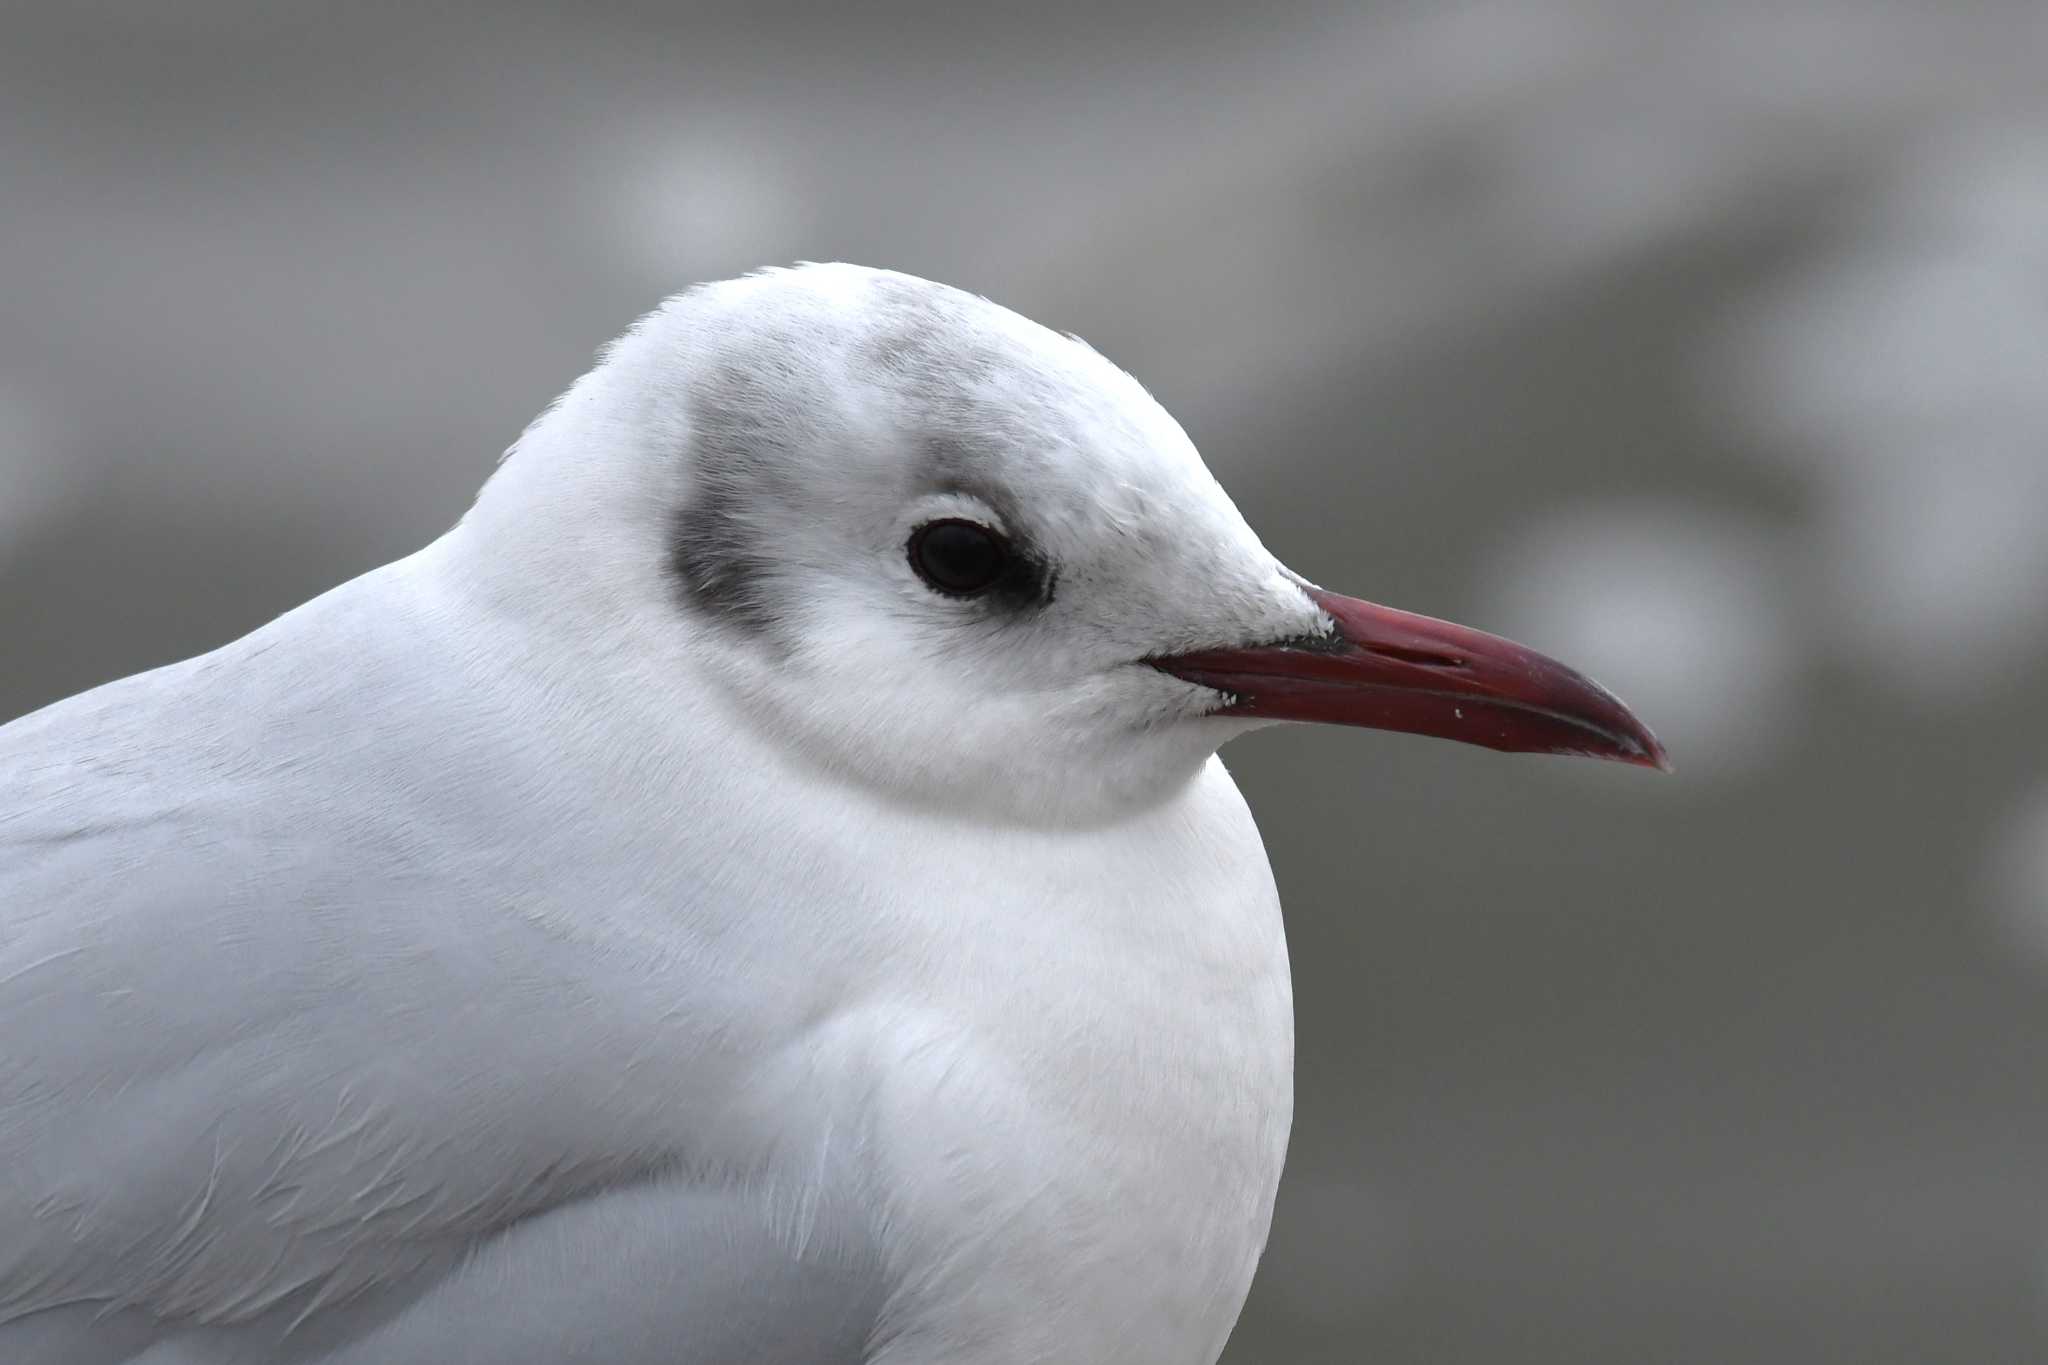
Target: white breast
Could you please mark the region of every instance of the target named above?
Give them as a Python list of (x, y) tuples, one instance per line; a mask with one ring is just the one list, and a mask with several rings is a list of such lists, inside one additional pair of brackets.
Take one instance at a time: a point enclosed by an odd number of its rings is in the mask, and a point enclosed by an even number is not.
[(581, 906), (557, 925), (614, 956), (629, 945), (639, 987), (670, 993), (649, 1053), (699, 1057), (679, 1079), (672, 1114), (695, 1161), (756, 1173), (769, 1218), (801, 1243), (816, 1208), (858, 1190), (890, 1282), (877, 1362), (1135, 1362), (1204, 1365), (1219, 1356), (1264, 1245), (1292, 1118), (1292, 995), (1277, 893), (1252, 815), (1218, 759), (1160, 804), (1100, 828), (1041, 830), (904, 805), (798, 766), (802, 760), (720, 713), (722, 697), (657, 676), (624, 680), (596, 727), (578, 731), (562, 771), (601, 770), (621, 752), (639, 756), (638, 782), (688, 796), (674, 812), (636, 801), (629, 816), (600, 792), (550, 791), (562, 809), (521, 812), (546, 830), (550, 855), (529, 869), (534, 882), (562, 876), (566, 835), (591, 829), (590, 811), (640, 823), (571, 859), (582, 869), (659, 864), (666, 893)]
[(888, 1248), (906, 1274), (884, 1329), (889, 1365), (945, 1361), (1212, 1362), (1220, 1353), (1264, 1245), (1292, 1114), (1291, 990), (1276, 891), (1249, 814), (1221, 763), (1212, 763), (1183, 797), (1135, 821), (1091, 835), (983, 835), (972, 858), (935, 837), (923, 848), (939, 865), (976, 870), (952, 895), (919, 899), (920, 858), (902, 862), (907, 942), (944, 944), (867, 1013), (863, 1026), (874, 1064), (877, 1171), (901, 1242)]

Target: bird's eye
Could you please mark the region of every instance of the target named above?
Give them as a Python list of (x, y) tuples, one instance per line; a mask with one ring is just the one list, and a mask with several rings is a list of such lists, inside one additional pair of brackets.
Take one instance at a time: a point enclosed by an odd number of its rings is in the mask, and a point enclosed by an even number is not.
[(928, 586), (944, 594), (963, 597), (976, 596), (999, 583), (1011, 563), (1011, 548), (1004, 537), (990, 528), (966, 520), (944, 519), (921, 525), (910, 537), (907, 548), (910, 564)]

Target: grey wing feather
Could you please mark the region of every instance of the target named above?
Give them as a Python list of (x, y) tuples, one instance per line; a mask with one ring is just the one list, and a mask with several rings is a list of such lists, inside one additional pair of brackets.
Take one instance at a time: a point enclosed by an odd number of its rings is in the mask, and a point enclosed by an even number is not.
[(520, 919), (477, 904), (461, 879), (435, 874), (430, 844), (377, 783), (322, 787), (318, 822), (292, 818), (289, 767), (250, 777), (224, 744), (205, 765), (145, 743), (138, 731), (175, 730), (201, 660), (122, 682), (0, 729), (0, 1359), (15, 1365), (463, 1361), (858, 1362), (873, 1315), (874, 1277), (852, 1259), (799, 1261), (729, 1191), (692, 1189), (621, 1120), (647, 1015), (673, 1000), (636, 1000)]
[(792, 1262), (779, 1238), (757, 1220), (754, 1206), (731, 1192), (676, 1186), (626, 1189), (564, 1207), (523, 1225), (480, 1253), (466, 1274), (445, 1279), (426, 1299), (382, 1330), (325, 1360), (322, 1365), (382, 1365), (396, 1361), (447, 1362), (451, 1365), (554, 1365), (558, 1362), (643, 1362), (648, 1365), (853, 1365), (867, 1360), (870, 1334), (883, 1306), (879, 1279), (863, 1256), (834, 1254)]
[(109, 1315), (85, 1305), (51, 1309), (0, 1328), (0, 1357), (13, 1365), (573, 1365), (862, 1365), (869, 1357), (872, 1329), (883, 1307), (880, 1280), (864, 1257), (831, 1255), (792, 1261), (780, 1239), (756, 1220), (754, 1206), (733, 1193), (664, 1184), (629, 1187), (569, 1203), (503, 1231), (477, 1248), (458, 1273), (442, 1276), (429, 1289), (373, 1295), (296, 1334), (163, 1321), (134, 1310)]

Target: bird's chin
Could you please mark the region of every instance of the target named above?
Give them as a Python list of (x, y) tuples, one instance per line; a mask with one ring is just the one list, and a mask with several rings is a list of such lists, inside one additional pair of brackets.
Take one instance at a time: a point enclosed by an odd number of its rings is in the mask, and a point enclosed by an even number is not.
[(1207, 704), (1187, 717), (1186, 724), (1214, 750), (1240, 736), (1282, 725), (1288, 718), (1239, 709), (1240, 699), (1236, 694), (1211, 688), (1203, 688)]

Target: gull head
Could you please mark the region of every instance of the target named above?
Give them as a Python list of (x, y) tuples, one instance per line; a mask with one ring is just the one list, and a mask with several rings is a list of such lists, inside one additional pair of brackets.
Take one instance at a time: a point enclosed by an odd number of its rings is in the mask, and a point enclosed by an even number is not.
[(1130, 376), (1088, 346), (974, 295), (898, 273), (833, 263), (771, 271), (687, 291), (641, 321), (515, 445), (463, 528), (503, 567), (507, 602), (579, 632), (587, 665), (713, 695), (728, 717), (791, 758), (901, 802), (1052, 824), (1108, 820), (1163, 799), (1188, 782), (1224, 741), (1263, 724), (1302, 719), (1426, 733), (1501, 749), (1577, 753), (1663, 767), (1663, 750), (1618, 700), (1563, 665), (1496, 637), (1325, 592), (1287, 569), (1255, 535), (1175, 420)]

